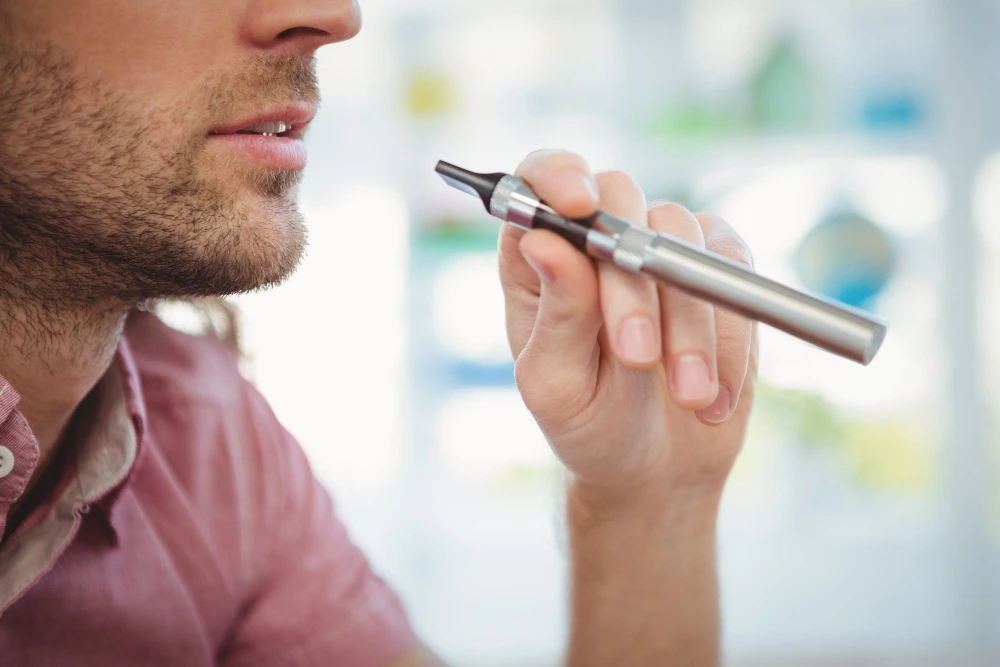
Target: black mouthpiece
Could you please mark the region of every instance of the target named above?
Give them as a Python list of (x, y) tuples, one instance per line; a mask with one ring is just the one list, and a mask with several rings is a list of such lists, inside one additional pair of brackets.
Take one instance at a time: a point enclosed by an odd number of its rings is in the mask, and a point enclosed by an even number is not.
[(491, 209), (491, 201), (494, 190), (502, 178), (507, 175), (502, 173), (482, 174), (466, 170), (457, 166), (440, 160), (435, 169), (441, 176), (445, 182), (455, 188), (481, 198), (487, 210)]

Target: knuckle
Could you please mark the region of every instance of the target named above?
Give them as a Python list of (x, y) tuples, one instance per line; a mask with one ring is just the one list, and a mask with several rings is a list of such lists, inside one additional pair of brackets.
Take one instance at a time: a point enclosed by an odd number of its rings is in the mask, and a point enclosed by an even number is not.
[(559, 150), (546, 148), (544, 149), (539, 149), (532, 151), (527, 155), (522, 164), (532, 164), (546, 161), (559, 154)]
[(652, 210), (658, 207), (671, 204), (676, 204), (677, 202), (666, 197), (657, 197), (650, 200), (648, 206), (648, 210)]
[(509, 223), (505, 222), (501, 224), (497, 242), (498, 251), (502, 253), (520, 252), (519, 245), (521, 240), (526, 232)]
[(650, 226), (658, 231), (664, 232), (698, 245), (705, 245), (705, 239), (702, 229), (694, 215), (684, 206), (675, 202), (664, 202), (650, 208), (648, 215)]
[(704, 231), (707, 249), (733, 260), (745, 264), (754, 269), (754, 259), (750, 247), (740, 235), (734, 230), (730, 224), (717, 215), (708, 213), (696, 213), (695, 217)]
[(691, 222), (696, 222), (692, 213), (686, 207), (679, 203), (669, 200), (656, 200), (650, 207), (650, 213), (655, 211), (662, 214), (666, 218), (679, 218)]
[(501, 286), (505, 291), (516, 286), (525, 281), (523, 277), (524, 271), (520, 271), (520, 265), (526, 262), (515, 244), (511, 247), (505, 247), (502, 245), (497, 254), (497, 267), (500, 280)]
[(727, 234), (714, 237), (710, 241), (707, 246), (709, 250), (737, 262), (745, 264), (752, 269), (754, 268), (754, 261), (752, 253), (747, 243), (740, 236), (733, 234)]
[(738, 316), (734, 316), (731, 318), (720, 319), (717, 323), (717, 338), (720, 348), (725, 347), (741, 351), (744, 351), (749, 348), (751, 341), (751, 324), (749, 320)]
[(514, 368), (514, 377), (515, 383), (521, 392), (524, 393), (526, 387), (530, 385), (531, 381), (531, 375), (530, 366), (526, 363), (524, 351), (515, 361)]
[(643, 194), (641, 189), (634, 179), (625, 172), (617, 170), (599, 172), (595, 177), (601, 190), (609, 189), (610, 190), (621, 191), (628, 194)]
[(581, 155), (567, 150), (557, 149), (539, 149), (531, 153), (527, 156), (522, 164), (532, 166), (543, 167), (547, 169), (559, 167), (577, 167), (586, 166), (585, 160)]
[(559, 379), (550, 373), (539, 372), (536, 364), (530, 357), (530, 352), (527, 347), (515, 362), (514, 371), (514, 379), (519, 392), (526, 406), (533, 412), (545, 409), (548, 401), (558, 397), (561, 389)]
[(694, 332), (699, 331), (697, 338), (701, 339), (704, 333), (714, 331), (714, 309), (710, 304), (685, 294), (680, 294), (670, 299), (668, 313), (671, 324), (670, 328), (675, 331), (681, 325), (686, 330)]
[(601, 308), (609, 325), (615, 323), (618, 318), (627, 314), (644, 314), (655, 321), (659, 319), (660, 301), (656, 284), (644, 277), (626, 274), (611, 265), (601, 267), (599, 279)]
[(543, 431), (548, 432), (564, 430), (575, 416), (583, 413), (591, 398), (585, 379), (570, 373), (553, 372), (533, 353), (530, 343), (515, 363), (514, 376), (516, 385), (525, 406), (532, 414)]
[(563, 328), (576, 326), (582, 323), (586, 320), (585, 313), (582, 307), (576, 304), (564, 304), (557, 308), (551, 308), (547, 310), (544, 318), (540, 318), (537, 326), (546, 328), (552, 330), (558, 330)]
[(749, 357), (753, 340), (753, 327), (751, 322), (745, 318), (735, 315), (731, 317), (721, 318), (717, 322), (716, 337), (720, 366), (728, 367), (745, 366), (745, 360)]
[(537, 296), (537, 288), (533, 289), (531, 285), (519, 277), (517, 273), (512, 267), (510, 261), (501, 257), (499, 264), (499, 280), (501, 289), (505, 299), (509, 300), (517, 296)]

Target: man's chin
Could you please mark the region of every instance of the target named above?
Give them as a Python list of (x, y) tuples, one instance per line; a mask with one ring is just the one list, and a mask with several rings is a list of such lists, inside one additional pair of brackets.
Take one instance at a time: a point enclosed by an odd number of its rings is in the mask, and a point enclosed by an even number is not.
[(298, 187), (302, 179), (302, 171), (297, 171), (270, 169), (255, 169), (244, 172), (244, 181), (246, 185), (252, 192), (270, 199), (289, 199), (294, 201), (297, 197)]
[(245, 233), (237, 235), (235, 243), (229, 248), (221, 248), (227, 258), (221, 262), (229, 269), (218, 274), (219, 282), (215, 287), (218, 294), (232, 294), (260, 290), (280, 284), (293, 274), (303, 258), (306, 245), (306, 231), (301, 216), (295, 208), (294, 202), (282, 199), (281, 212), (272, 212), (270, 216), (256, 220), (250, 219), (243, 221)]
[(268, 196), (244, 192), (239, 199), (203, 218), (200, 233), (187, 238), (174, 236), (154, 254), (135, 267), (142, 298), (178, 298), (232, 295), (260, 290), (280, 284), (293, 274), (304, 255), (307, 239), (305, 226), (292, 195)]

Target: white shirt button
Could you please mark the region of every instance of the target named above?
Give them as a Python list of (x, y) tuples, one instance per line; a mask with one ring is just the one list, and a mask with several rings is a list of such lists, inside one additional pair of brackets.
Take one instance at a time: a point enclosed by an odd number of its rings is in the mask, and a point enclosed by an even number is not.
[(0, 480), (12, 472), (15, 464), (15, 458), (11, 450), (3, 446), (0, 446)]

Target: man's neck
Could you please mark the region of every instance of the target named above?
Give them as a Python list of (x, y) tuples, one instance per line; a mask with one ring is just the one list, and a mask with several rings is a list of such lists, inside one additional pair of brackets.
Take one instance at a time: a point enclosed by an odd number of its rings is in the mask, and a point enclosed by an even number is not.
[(96, 305), (69, 307), (64, 303), (59, 307), (0, 298), (0, 375), (22, 396), (18, 408), (27, 421), (38, 443), (40, 451), (39, 461), (25, 493), (34, 485), (53, 457), (76, 409), (110, 366), (122, 332), (128, 308)]

